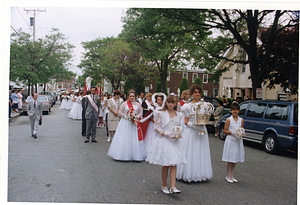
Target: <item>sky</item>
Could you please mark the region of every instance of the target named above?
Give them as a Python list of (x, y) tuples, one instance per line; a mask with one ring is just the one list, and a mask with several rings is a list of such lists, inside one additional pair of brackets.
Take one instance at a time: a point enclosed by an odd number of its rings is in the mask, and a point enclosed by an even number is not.
[[(23, 32), (33, 34), (33, 28), (30, 24), (30, 17), (33, 17), (33, 11), (27, 11), (30, 10), (42, 10), (36, 12), (35, 39), (43, 38), (50, 32), (51, 28), (58, 28), (60, 32), (68, 38), (67, 41), (71, 44), (75, 46), (73, 53), (74, 56), (70, 70), (74, 72), (78, 75), (82, 75), (82, 70), (76, 66), (80, 64), (81, 54), (85, 51), (81, 44), (81, 42), (91, 41), (100, 38), (110, 37), (112, 36), (117, 37), (122, 30), (121, 16), (125, 16), (126, 8), (103, 8), (99, 7), (95, 8), (89, 7), (48, 7), (11, 7), (11, 26), (17, 31), (21, 28)], [(11, 33), (15, 31), (11, 28)]]

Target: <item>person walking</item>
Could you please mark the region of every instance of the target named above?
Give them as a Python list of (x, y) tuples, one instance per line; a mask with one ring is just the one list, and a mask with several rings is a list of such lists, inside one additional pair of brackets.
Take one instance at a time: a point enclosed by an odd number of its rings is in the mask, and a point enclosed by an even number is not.
[(91, 92), (89, 89), (82, 98), (81, 102), (82, 108), (82, 130), (81, 135), (84, 137), (86, 137), (86, 121), (85, 117), (86, 109), (86, 100), (87, 100), (86, 96), (91, 94)]
[(100, 100), (100, 98), (96, 95), (97, 89), (97, 87), (92, 87), (91, 90), (91, 94), (86, 97), (87, 98), (85, 103), (86, 105), (86, 111), (85, 115), (86, 123), (86, 140), (83, 142), (88, 143), (91, 135), (91, 141), (95, 143), (97, 143), (96, 139), (96, 126), (99, 114)]
[(27, 111), (30, 120), (31, 128), (31, 133), (32, 137), (36, 139), (37, 137), (38, 128), (39, 122), (42, 118), (42, 102), (38, 100), (37, 99), (38, 96), (37, 93), (33, 93), (32, 96), (33, 100), (28, 102)]

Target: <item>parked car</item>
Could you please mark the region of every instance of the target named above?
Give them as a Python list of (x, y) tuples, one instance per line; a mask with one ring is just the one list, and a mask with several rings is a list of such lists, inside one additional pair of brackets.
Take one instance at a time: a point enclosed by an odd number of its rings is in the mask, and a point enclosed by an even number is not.
[[(214, 106), (214, 108), (215, 110), (218, 106), (218, 100), (220, 99), (212, 97), (208, 97), (204, 96), (204, 100), (205, 102), (209, 102), (213, 104)], [(210, 126), (214, 126), (214, 119), (213, 114), (210, 116), (209, 123), (208, 125)], [(224, 110), (223, 115), (228, 114), (230, 111), (230, 109), (228, 108), (224, 108)]]
[[(246, 134), (244, 140), (254, 141), (255, 142), (262, 143), (266, 152), (269, 153), (276, 153), (280, 148), (289, 149), (297, 149), (298, 139), (298, 102), (279, 101), (267, 100), (261, 100), (257, 101), (246, 101), (240, 104), (240, 109), (239, 116), (244, 119), (244, 127)], [(224, 133), (224, 127), (226, 119), (232, 115), (230, 113), (226, 115), (221, 117), (218, 123), (219, 135), (220, 139), (225, 140), (226, 136)]]
[(56, 96), (54, 92), (50, 91), (41, 91), (43, 92), (39, 92), (38, 95), (47, 95), (49, 99), (51, 102), (51, 107), (56, 104)]
[[(44, 113), (49, 114), (51, 111), (51, 105), (49, 100), (47, 96), (45, 95), (38, 95), (38, 98), (37, 99), (42, 102), (42, 111), (44, 115)], [(22, 107), (22, 111), (27, 114), (27, 110), (28, 102), (33, 100), (32, 96), (28, 96), (26, 100), (25, 99), (25, 103), (23, 103)]]

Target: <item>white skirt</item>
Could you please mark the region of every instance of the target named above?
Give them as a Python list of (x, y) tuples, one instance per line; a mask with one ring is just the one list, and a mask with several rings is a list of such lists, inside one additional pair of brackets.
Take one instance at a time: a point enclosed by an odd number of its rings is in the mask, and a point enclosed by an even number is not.
[(70, 99), (69, 99), (66, 106), (66, 109), (70, 110), (71, 109), (73, 105), (73, 101)]
[(154, 130), (154, 123), (151, 121), (149, 121), (147, 131), (144, 139), (145, 147), (145, 155), (147, 156), (148, 153), (156, 137), (156, 132)]
[(223, 150), (222, 161), (235, 163), (240, 162), (244, 162), (244, 155), (245, 155), (244, 151), (243, 140), (240, 140), (235, 137), (228, 135), (225, 140), (224, 146)]
[(59, 109), (66, 109), (67, 107), (67, 99), (62, 99), (61, 105), (60, 105)]
[(110, 146), (107, 154), (111, 157), (116, 160), (129, 161), (133, 160), (134, 161), (143, 161), (145, 158), (144, 141), (139, 141), (138, 138), (137, 127), (127, 120), (123, 118), (122, 118), (118, 125)]
[(183, 132), (183, 146), (185, 150), (185, 155), (188, 162), (184, 165), (179, 165), (177, 168), (177, 174), (175, 178), (190, 182), (193, 181), (197, 182), (198, 181), (206, 181), (206, 179), (210, 179), (213, 175), (211, 161), (209, 142), (208, 137), (207, 130), (205, 126), (202, 127), (202, 130), (206, 132), (206, 135), (199, 135), (199, 130), (193, 129), (187, 126), (186, 126)]
[(157, 133), (156, 135), (157, 135), (150, 149), (146, 159), (150, 164), (154, 164), (164, 166), (173, 166), (186, 163), (186, 159), (184, 156), (184, 150), (182, 144), (182, 139), (178, 139), (177, 142), (175, 139), (171, 139)]
[(78, 103), (73, 103), (72, 109), (70, 111), (68, 115), (68, 117), (73, 119), (77, 119), (81, 120), (82, 118), (82, 105)]

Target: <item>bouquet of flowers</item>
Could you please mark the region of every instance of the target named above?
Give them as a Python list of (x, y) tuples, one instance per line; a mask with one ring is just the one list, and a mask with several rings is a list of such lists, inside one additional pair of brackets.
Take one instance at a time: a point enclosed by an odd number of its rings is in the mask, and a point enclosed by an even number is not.
[(129, 109), (126, 115), (126, 119), (130, 121), (132, 125), (133, 125), (137, 124), (135, 123), (139, 121), (137, 113), (133, 110), (131, 109)]
[(233, 133), (236, 138), (237, 136), (237, 139), (242, 140), (242, 137), (245, 136), (245, 129), (241, 127), (239, 128), (238, 128), (233, 132), (235, 133)]

